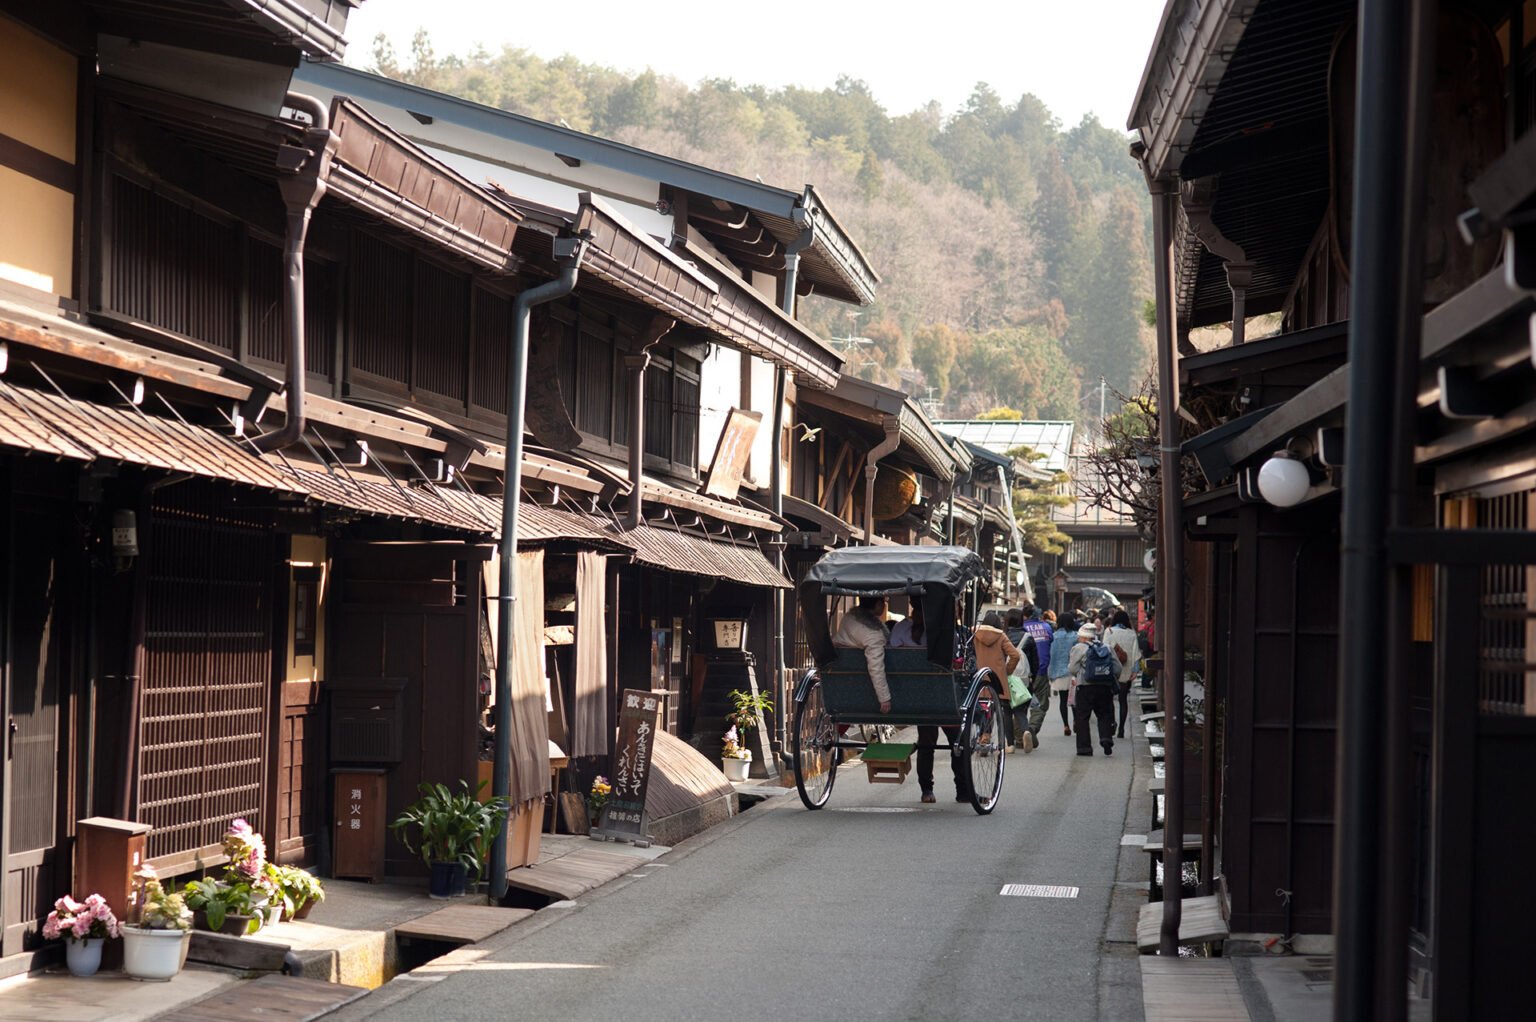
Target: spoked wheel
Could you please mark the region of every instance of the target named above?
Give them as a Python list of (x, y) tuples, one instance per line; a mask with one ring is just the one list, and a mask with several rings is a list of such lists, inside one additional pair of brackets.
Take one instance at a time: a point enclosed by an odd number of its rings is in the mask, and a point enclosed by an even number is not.
[(821, 680), (811, 679), (805, 699), (796, 706), (793, 750), (796, 762), (796, 785), (803, 803), (809, 809), (818, 809), (826, 804), (834, 784), (837, 766), (837, 729), (826, 709)]
[(1004, 705), (995, 686), (989, 682), (979, 686), (976, 697), (963, 716), (961, 740), (964, 773), (968, 778), (970, 800), (975, 811), (983, 815), (991, 813), (996, 806), (1002, 787), (1006, 759), (1005, 750), (1007, 739)]

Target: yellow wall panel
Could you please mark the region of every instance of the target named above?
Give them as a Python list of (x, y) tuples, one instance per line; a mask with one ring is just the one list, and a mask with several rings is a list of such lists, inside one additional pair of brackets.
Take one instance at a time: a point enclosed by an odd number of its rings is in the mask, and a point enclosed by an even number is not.
[(14, 21), (0, 18), (0, 104), (0, 132), (69, 163), (75, 162), (77, 59)]
[(72, 291), (74, 199), (72, 195), (0, 165), (0, 279), (62, 296), (69, 296)]

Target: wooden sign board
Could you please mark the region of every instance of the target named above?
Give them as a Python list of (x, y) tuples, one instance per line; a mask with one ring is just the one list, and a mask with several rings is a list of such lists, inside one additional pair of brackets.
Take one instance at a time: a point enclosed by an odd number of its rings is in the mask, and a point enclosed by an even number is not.
[(619, 732), (609, 776), (612, 790), (594, 837), (645, 844), (649, 842), (645, 827), (645, 799), (652, 762), (655, 737), (667, 693), (646, 690), (624, 689), (621, 699)]
[(752, 448), (763, 418), (762, 413), (733, 407), (722, 430), (701, 493), (729, 500), (737, 496), (751, 453)]

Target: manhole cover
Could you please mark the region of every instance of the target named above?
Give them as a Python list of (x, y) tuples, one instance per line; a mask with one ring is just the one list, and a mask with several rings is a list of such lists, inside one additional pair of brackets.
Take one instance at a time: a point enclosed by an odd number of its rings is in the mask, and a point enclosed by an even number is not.
[(837, 812), (856, 813), (910, 813), (917, 812), (917, 809), (908, 807), (839, 807), (832, 810)]
[(1079, 893), (1079, 887), (1018, 884), (1008, 884), (1001, 887), (1000, 896), (1011, 896), (1045, 898), (1076, 898)]

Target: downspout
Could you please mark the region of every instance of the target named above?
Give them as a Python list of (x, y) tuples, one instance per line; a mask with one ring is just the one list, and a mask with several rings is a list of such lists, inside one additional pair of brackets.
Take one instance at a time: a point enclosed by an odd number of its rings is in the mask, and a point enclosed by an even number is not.
[(1406, 661), (1401, 569), (1390, 564), (1384, 542), (1388, 529), (1403, 524), (1402, 494), (1412, 485), (1413, 417), (1422, 324), (1423, 201), (1429, 115), (1435, 69), (1436, 4), (1431, 0), (1363, 0), (1359, 3), (1352, 239), (1347, 360), (1351, 366), (1380, 367), (1379, 371), (1351, 373), (1345, 410), (1340, 625), (1355, 625), (1350, 612), (1365, 607), (1386, 607), (1387, 670), (1382, 670), (1380, 643), (1341, 642), (1339, 654), (1334, 866), (1335, 1020), (1405, 1018), (1407, 922), (1410, 883), (1401, 844), (1413, 803), (1407, 780), (1411, 736), (1409, 709), (1395, 673)]
[(878, 464), (881, 459), (897, 450), (900, 444), (900, 424), (899, 415), (886, 416), (884, 424), (885, 438), (867, 453), (865, 464), (865, 546), (872, 546), (874, 533), (874, 513), (873, 504), (875, 483), (878, 472)]
[(644, 375), (651, 361), (651, 349), (675, 324), (675, 320), (659, 315), (654, 317), (640, 338), (640, 349), (638, 353), (624, 356), (624, 360), (630, 379), (630, 424), (628, 438), (628, 464), (631, 489), (625, 527), (635, 529), (644, 524), (643, 511), (644, 401)]
[(1013, 571), (1011, 556), (1014, 551), (1021, 553), (1021, 569), (1023, 565), (1022, 539), (1013, 507), (1012, 487), (1004, 466), (997, 466), (999, 480), (1005, 502), (1004, 509), (1010, 524), (1010, 543), (1005, 559), (1005, 580), (1004, 599), (1009, 601), (1012, 590), (1012, 577)]
[[(786, 638), (786, 620), (788, 615), (783, 591), (775, 589), (770, 598), (770, 612), (774, 634), (773, 647), (773, 673), (777, 709), (777, 742), (781, 756), (787, 744), (788, 728), (788, 656)], [(782, 366), (775, 366), (774, 403), (770, 444), (770, 507), (776, 518), (782, 519), (784, 488), (782, 468), (784, 419), (788, 371)], [(786, 245), (781, 310), (793, 320), (796, 316), (798, 272), (801, 252), (813, 244), (815, 234), (809, 210), (798, 205), (792, 212), (793, 222), (800, 227), (800, 234)], [(782, 537), (774, 536), (774, 565), (782, 574), (785, 568)]]
[[(531, 309), (569, 294), (574, 289), (587, 243), (586, 238), (562, 237), (552, 241), (553, 256), (560, 274), (553, 280), (521, 292), (514, 301), (513, 330), (506, 425), (506, 461), (502, 494), (503, 508), (499, 549), (499, 585), (497, 597), (498, 644), (495, 677), (495, 717), (496, 723), (492, 791), (493, 796), (510, 797), (512, 719), (511, 708), (511, 678), (515, 636), (513, 614), (517, 593), (517, 533), (521, 491), (523, 440)], [(499, 901), (507, 892), (507, 860), (508, 827), (499, 827), (492, 847), (490, 884), (493, 898)]]
[(306, 378), (304, 324), (304, 250), (311, 216), (327, 189), (326, 181), (339, 141), (330, 131), (327, 107), (318, 98), (290, 91), (283, 100), (288, 107), (308, 114), (312, 122), (305, 132), (304, 147), (281, 145), (278, 158), (280, 193), (286, 209), (284, 252), (283, 333), (288, 343), (285, 391), (286, 412), (283, 427), (254, 439), (254, 445), (260, 452), (278, 451), (298, 441), (305, 430), (304, 403)]
[(1174, 182), (1149, 179), (1148, 186), (1153, 199), (1154, 261), (1158, 378), (1158, 409), (1161, 489), (1160, 525), (1162, 533), (1158, 561), (1162, 583), (1159, 604), (1159, 633), (1163, 638), (1163, 684), (1166, 748), (1163, 909), (1158, 954), (1177, 957), (1182, 916), (1182, 862), (1184, 819), (1183, 718), (1184, 603), (1182, 489), (1180, 465), (1176, 338), (1174, 324), (1173, 229), (1178, 192)]

